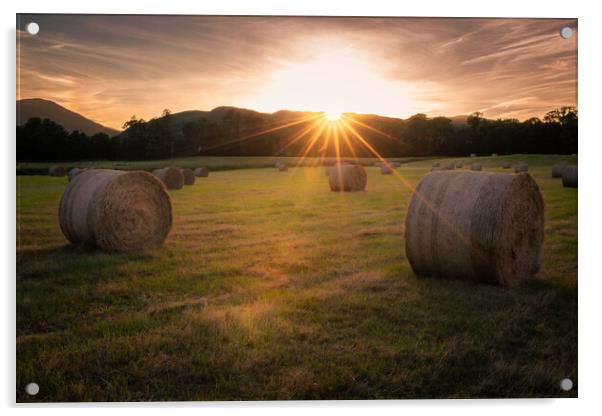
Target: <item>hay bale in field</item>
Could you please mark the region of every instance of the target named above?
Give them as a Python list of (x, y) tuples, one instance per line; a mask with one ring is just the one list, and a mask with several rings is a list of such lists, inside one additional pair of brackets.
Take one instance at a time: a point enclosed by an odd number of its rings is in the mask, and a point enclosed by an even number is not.
[(439, 166), (434, 166), (431, 168), (431, 172), (434, 171), (440, 171), (444, 169)]
[(567, 163), (565, 162), (561, 162), (552, 166), (552, 178), (561, 178), (562, 176), (562, 171), (567, 165)]
[(544, 235), (544, 203), (538, 186), (529, 174), (509, 175), (500, 173), (456, 172), (433, 172), (422, 178), (411, 199), (406, 216), (405, 227), (406, 256), (415, 274), (464, 279), (509, 286), (521, 280), (532, 277), (539, 269), (539, 257)]
[(68, 171), (68, 181), (70, 182), (79, 174), (85, 171), (85, 169), (75, 167)]
[(440, 162), (437, 162), (433, 164), (432, 167), (432, 168), (439, 167), (440, 167)]
[(496, 153), (492, 153), (492, 155), (490, 156), (494, 157), (498, 157), (498, 154)]
[(470, 170), (475, 171), (481, 171), (482, 169), (482, 165), (479, 163), (474, 163), (470, 165)]
[(519, 162), (515, 165), (514, 172), (516, 173), (527, 172), (528, 170), (528, 165), (524, 162)]
[(507, 161), (503, 161), (505, 162), (502, 162), (501, 166), (502, 168), (507, 169), (511, 167), (511, 163)]
[(193, 185), (195, 182), (195, 175), (193, 170), (189, 168), (184, 168), (180, 170), (183, 176), (184, 181), (184, 185)]
[(576, 188), (578, 187), (578, 169), (577, 165), (566, 165), (562, 170), (562, 179), (563, 187), (567, 187)]
[(386, 175), (393, 174), (393, 168), (392, 166), (383, 164), (380, 168), (381, 169), (381, 173), (382, 175)]
[(456, 168), (463, 168), (463, 162), (456, 162), (455, 165)]
[(282, 172), (283, 171), (287, 171), (288, 169), (288, 165), (284, 163), (280, 163), (278, 166), (278, 170)]
[(197, 177), (208, 177), (209, 175), (209, 168), (207, 167), (199, 167), (194, 170), (194, 175)]
[(470, 156), (472, 158), (478, 156), (474, 153), (471, 153)]
[(92, 169), (80, 173), (70, 182), (61, 198), (59, 212), (59, 221), (61, 229), (66, 238), (74, 244), (82, 244), (96, 246), (107, 251), (125, 251), (161, 246), (172, 228), (172, 206), (170, 197), (161, 181), (149, 173), (140, 171), (125, 172), (116, 170)]
[(51, 176), (55, 176), (60, 177), (65, 176), (65, 168), (61, 167), (63, 166), (53, 165), (48, 170), (48, 174)]
[(373, 163), (373, 166), (376, 167), (380, 167), (382, 163), (381, 161), (377, 161)]
[(336, 165), (330, 170), (329, 181), (329, 186), (332, 191), (343, 191), (347, 192), (352, 191), (364, 191), (367, 183), (367, 177), (365, 169), (360, 165)]
[(157, 169), (152, 172), (152, 174), (159, 178), (163, 183), (167, 189), (173, 189), (175, 190), (182, 189), (184, 185), (184, 177), (180, 169), (172, 167), (165, 167), (167, 168)]
[(450, 162), (446, 164), (443, 169), (446, 170), (454, 170), (455, 168), (455, 163), (451, 162)]
[(401, 165), (401, 163), (397, 161), (393, 161), (395, 162), (391, 162), (391, 166), (395, 169), (399, 168)]

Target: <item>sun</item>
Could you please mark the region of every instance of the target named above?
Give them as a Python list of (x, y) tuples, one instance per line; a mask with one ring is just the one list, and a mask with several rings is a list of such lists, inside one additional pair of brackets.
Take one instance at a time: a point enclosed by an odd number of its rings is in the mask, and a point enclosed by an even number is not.
[(327, 111), (323, 114), (325, 114), (326, 121), (327, 120), (331, 122), (335, 122), (340, 120), (342, 116), (342, 114), (341, 112), (333, 111)]

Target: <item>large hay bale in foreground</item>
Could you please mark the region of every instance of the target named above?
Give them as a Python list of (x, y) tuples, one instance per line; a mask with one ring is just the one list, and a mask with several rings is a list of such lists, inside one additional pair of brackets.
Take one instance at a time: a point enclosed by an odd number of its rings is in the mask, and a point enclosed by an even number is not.
[(482, 169), (482, 165), (479, 163), (472, 163), (470, 169), (473, 171), (481, 171)]
[(578, 188), (578, 167), (575, 165), (566, 165), (562, 170), (562, 179), (563, 187)]
[(184, 181), (184, 185), (194, 185), (195, 181), (195, 175), (193, 170), (189, 168), (184, 168), (180, 170), (183, 176)]
[(172, 228), (172, 206), (170, 197), (161, 181), (149, 173), (140, 171), (125, 172), (116, 170), (92, 169), (79, 174), (69, 183), (60, 201), (59, 216), (60, 227), (66, 238), (72, 243), (96, 246), (107, 251), (125, 251), (161, 246)]
[(553, 165), (552, 170), (552, 178), (561, 178), (563, 169), (567, 166), (566, 162), (563, 162)]
[(54, 165), (49, 168), (48, 173), (51, 176), (55, 176), (60, 177), (65, 176), (65, 168), (61, 167), (63, 166)]
[(528, 170), (528, 165), (524, 162), (520, 162), (515, 165), (514, 172), (517, 173), (527, 172)]
[(207, 167), (199, 167), (194, 170), (194, 175), (197, 177), (208, 177), (209, 175), (209, 168)]
[(411, 199), (406, 216), (405, 227), (405, 237), (406, 255), (414, 272), (418, 275), (428, 275), (462, 279), (509, 286), (523, 279), (532, 277), (539, 270), (539, 257), (544, 235), (544, 203), (538, 186), (529, 174), (509, 175), (500, 173), (458, 171), (454, 172), (436, 172), (426, 175), (419, 183)]
[(68, 181), (71, 182), (76, 176), (85, 171), (85, 169), (75, 167), (68, 171)]
[(503, 161), (505, 162), (502, 162), (501, 166), (503, 167), (501, 168), (507, 169), (511, 167), (511, 163), (507, 161)]
[(367, 183), (367, 177), (365, 169), (360, 165), (334, 165), (330, 172), (329, 179), (329, 186), (332, 191), (343, 191), (347, 192), (352, 191), (364, 191)]
[(175, 190), (182, 189), (184, 185), (184, 177), (180, 169), (172, 167), (165, 167), (167, 168), (157, 169), (153, 171), (153, 174), (161, 180), (167, 189), (171, 189)]

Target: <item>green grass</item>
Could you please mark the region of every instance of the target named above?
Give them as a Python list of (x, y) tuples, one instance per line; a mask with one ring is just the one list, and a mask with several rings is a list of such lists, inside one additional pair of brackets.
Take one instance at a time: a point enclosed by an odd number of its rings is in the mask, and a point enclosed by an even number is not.
[[(562, 188), (560, 180), (549, 177), (552, 164), (567, 157), (534, 155), (480, 159), (486, 170), (502, 171), (499, 161), (524, 159), (541, 188), (546, 204), (546, 231), (541, 270), (536, 279), (511, 289), (414, 276), (405, 257), (402, 225), (411, 193), (396, 176), (382, 176), (376, 168), (369, 168), (366, 193), (332, 193), (328, 188), (323, 168), (304, 167), (278, 173), (274, 168), (214, 172), (180, 191), (172, 191), (176, 223), (164, 248), (140, 253), (108, 254), (71, 247), (61, 233), (56, 212), (67, 179), (37, 176), (18, 177), (17, 320), (17, 401), (231, 400), (540, 397), (576, 397), (578, 388), (566, 393), (559, 389), (560, 380), (569, 376), (577, 385), (577, 189)], [(405, 164), (397, 171), (414, 185), (427, 172), (433, 161)], [(41, 392), (32, 399), (23, 392), (28, 382), (39, 383)]]

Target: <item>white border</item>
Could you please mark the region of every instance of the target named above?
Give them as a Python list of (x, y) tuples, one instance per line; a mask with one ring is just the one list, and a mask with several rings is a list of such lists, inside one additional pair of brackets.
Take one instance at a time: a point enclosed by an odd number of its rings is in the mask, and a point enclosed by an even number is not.
[(324, 414), (342, 410), (351, 414), (365, 414), (367, 410), (395, 414), (416, 411), (432, 414), (444, 412), (450, 415), (499, 415), (524, 411), (566, 416), (570, 412), (593, 413), (600, 408), (599, 382), (601, 366), (600, 344), (602, 279), (597, 262), (600, 227), (599, 214), (602, 209), (600, 202), (599, 168), (602, 136), (600, 126), (602, 119), (600, 77), (602, 70), (600, 51), (602, 16), (594, 1), (562, 1), (552, 0), (537, 2), (510, 0), (495, 2), (458, 0), (448, 1), (416, 1), (400, 2), (381, 0), (346, 1), (306, 0), (301, 1), (267, 0), (223, 0), (219, 1), (155, 0), (134, 1), (112, 0), (85, 2), (74, 0), (23, 0), (18, 2), (2, 2), (2, 45), (3, 49), (1, 111), (3, 136), (1, 140), (3, 162), (2, 177), (2, 224), (1, 253), (3, 266), (1, 300), (2, 321), (0, 368), (0, 403), (14, 411), (15, 344), (15, 145), (14, 141), (15, 107), (15, 13), (85, 13), (168, 14), (309, 15), (505, 17), (570, 17), (579, 19), (579, 105), (580, 125), (579, 150), (581, 171), (579, 205), (579, 309), (579, 399), (545, 400), (399, 401), (375, 402), (288, 402), (131, 404), (85, 405), (72, 405), (65, 409), (55, 405), (22, 407), (21, 412), (42, 411), (46, 414), (67, 414), (123, 412), (130, 414), (155, 414), (166, 411), (166, 407), (177, 407), (178, 414), (218, 413), (235, 414), (243, 410), (249, 414), (305, 414), (309, 411)]

